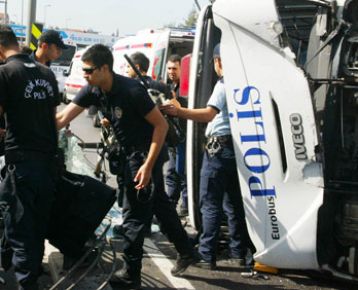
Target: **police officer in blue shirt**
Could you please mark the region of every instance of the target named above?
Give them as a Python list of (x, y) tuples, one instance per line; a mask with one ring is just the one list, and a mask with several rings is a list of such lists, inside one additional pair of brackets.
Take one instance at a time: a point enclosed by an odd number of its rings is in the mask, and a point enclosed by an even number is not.
[(207, 269), (216, 269), (216, 250), (223, 210), (227, 216), (230, 239), (230, 254), (231, 258), (237, 259), (241, 267), (245, 264), (245, 258), (250, 241), (247, 230), (245, 219), (244, 211), (236, 167), (235, 157), (232, 140), (227, 107), (222, 65), (220, 55), (220, 46), (218, 43), (214, 50), (214, 67), (219, 79), (207, 104), (207, 108), (197, 109), (190, 109), (168, 105), (162, 106), (161, 109), (164, 113), (181, 118), (189, 119), (200, 122), (209, 122), (206, 131), (207, 143), (201, 171), (200, 190), (200, 208), (202, 216), (202, 233), (200, 237), (199, 248), (199, 253), (201, 256), (201, 261), (197, 263), (198, 266)]
[(124, 267), (115, 273), (110, 282), (112, 286), (122, 289), (141, 289), (141, 271), (145, 228), (150, 222), (154, 213), (161, 225), (161, 229), (174, 244), (179, 255), (176, 265), (172, 270), (172, 275), (180, 275), (188, 266), (194, 262), (192, 246), (176, 212), (165, 193), (162, 170), (163, 160), (163, 152), (162, 148), (168, 128), (166, 121), (147, 93), (144, 87), (137, 81), (114, 73), (112, 69), (113, 65), (113, 57), (111, 51), (103, 45), (98, 44), (90, 47), (82, 56), (84, 76), (88, 83), (65, 109), (57, 114), (57, 122), (58, 128), (63, 127), (90, 105), (102, 106), (103, 103), (107, 104), (109, 114), (105, 117), (111, 122), (116, 137), (124, 150), (124, 182), (123, 215), (124, 247), (123, 251)]
[(57, 139), (55, 116), (56, 107), (59, 102), (59, 97), (56, 79), (52, 71), (46, 67), (30, 59), (28, 55), (20, 53), (20, 49), (15, 35), (9, 26), (0, 26), (0, 59), (5, 60), (5, 64), (0, 66), (0, 112), (4, 113), (6, 122), (5, 149), (6, 175), (0, 186), (0, 210), (3, 211), (5, 232), (1, 245), (2, 266), (7, 270), (13, 263), (16, 278), (19, 284), (19, 289), (33, 290), (38, 289), (37, 279), (41, 272), (41, 266), (44, 250), (44, 242), (50, 218), (50, 212), (55, 196)]

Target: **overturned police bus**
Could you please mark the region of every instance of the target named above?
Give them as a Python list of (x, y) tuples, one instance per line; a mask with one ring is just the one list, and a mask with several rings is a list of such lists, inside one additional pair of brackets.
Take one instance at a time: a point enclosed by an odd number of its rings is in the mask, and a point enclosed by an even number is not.
[[(358, 280), (358, 0), (352, 0), (265, 0), (216, 0), (213, 4), (205, 6), (199, 15), (190, 67), (189, 108), (205, 107), (215, 82), (215, 76), (211, 59), (214, 46), (220, 41), (228, 108), (241, 189), (249, 233), (256, 249), (254, 256), (256, 261), (279, 268), (324, 270), (344, 279)], [(190, 220), (196, 228), (200, 228), (199, 201), (199, 184), (201, 160), (205, 142), (203, 125), (189, 121), (187, 135), (187, 170)]]

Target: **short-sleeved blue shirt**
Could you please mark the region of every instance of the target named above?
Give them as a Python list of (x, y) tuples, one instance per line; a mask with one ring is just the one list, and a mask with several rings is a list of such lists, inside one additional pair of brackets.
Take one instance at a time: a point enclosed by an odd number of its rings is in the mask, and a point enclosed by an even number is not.
[(224, 83), (223, 79), (219, 79), (214, 88), (213, 92), (207, 104), (209, 106), (214, 108), (219, 111), (212, 121), (208, 123), (207, 128), (205, 133), (206, 137), (216, 136), (231, 135), (231, 133), (228, 113)]
[(100, 88), (89, 85), (84, 86), (74, 99), (73, 102), (82, 107), (88, 107), (92, 105), (100, 107), (105, 106), (109, 115), (105, 117), (109, 117), (115, 132), (116, 137), (122, 145), (128, 148), (132, 146), (137, 147), (150, 146), (153, 130), (152, 125), (145, 120), (145, 116), (152, 111), (155, 105), (149, 96), (145, 88), (136, 80), (119, 75), (113, 73), (113, 84), (110, 92), (104, 93)]

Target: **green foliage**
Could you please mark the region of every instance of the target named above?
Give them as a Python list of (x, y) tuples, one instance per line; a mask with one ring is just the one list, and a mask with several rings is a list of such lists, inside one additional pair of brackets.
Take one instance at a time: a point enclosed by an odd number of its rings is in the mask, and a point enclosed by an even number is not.
[(195, 9), (192, 9), (191, 11), (185, 20), (183, 24), (181, 24), (181, 27), (187, 28), (191, 28), (196, 26), (196, 22), (198, 17), (198, 14)]
[(183, 22), (178, 24), (174, 23), (169, 23), (165, 25), (164, 26), (164, 27), (181, 28), (193, 28), (196, 26), (196, 22), (198, 17), (198, 15), (197, 11), (193, 8), (188, 15), (183, 21)]

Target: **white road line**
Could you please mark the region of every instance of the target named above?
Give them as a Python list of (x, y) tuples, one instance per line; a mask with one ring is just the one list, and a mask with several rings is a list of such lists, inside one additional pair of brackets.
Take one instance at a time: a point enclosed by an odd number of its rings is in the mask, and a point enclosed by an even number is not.
[(150, 251), (146, 251), (148, 255), (157, 266), (164, 275), (169, 281), (175, 289), (188, 290), (195, 290), (194, 286), (187, 280), (184, 278), (178, 278), (171, 275), (170, 271), (173, 267), (174, 266), (172, 262), (168, 259), (166, 257), (153, 242), (149, 239), (145, 239), (145, 247), (149, 247)]

